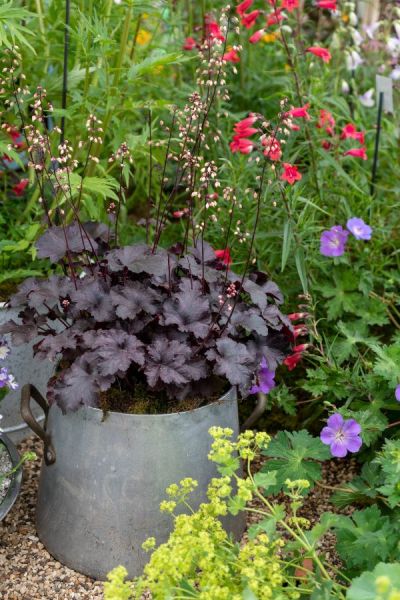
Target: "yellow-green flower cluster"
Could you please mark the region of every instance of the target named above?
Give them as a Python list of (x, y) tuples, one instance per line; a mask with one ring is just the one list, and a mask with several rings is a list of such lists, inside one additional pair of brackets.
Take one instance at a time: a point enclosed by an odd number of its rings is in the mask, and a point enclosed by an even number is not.
[(393, 589), (391, 581), (389, 577), (383, 575), (376, 578), (375, 582), (376, 596), (376, 600), (400, 600), (400, 590)]

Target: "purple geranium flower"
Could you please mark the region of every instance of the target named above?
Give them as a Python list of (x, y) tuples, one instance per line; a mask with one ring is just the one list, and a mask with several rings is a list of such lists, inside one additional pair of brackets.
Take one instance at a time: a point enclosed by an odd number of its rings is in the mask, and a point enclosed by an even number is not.
[(13, 375), (9, 373), (7, 367), (4, 367), (0, 369), (0, 388), (8, 387), (13, 390), (17, 389), (19, 387)]
[(258, 385), (253, 385), (248, 393), (253, 394), (260, 392), (267, 394), (276, 386), (274, 379), (275, 375), (275, 371), (269, 370), (267, 362), (264, 356), (263, 357), (257, 377), (258, 381)]
[(395, 390), (395, 397), (398, 402), (400, 402), (400, 384), (398, 384)]
[(372, 228), (363, 221), (363, 219), (354, 217), (348, 220), (346, 227), (353, 235), (357, 240), (370, 240), (372, 233)]
[(349, 232), (343, 229), (342, 226), (333, 226), (330, 230), (326, 230), (321, 234), (320, 243), (320, 251), (322, 255), (330, 257), (337, 257), (343, 255)]
[(0, 369), (0, 388), (6, 387), (8, 384), (9, 375), (8, 370), (6, 367), (4, 367)]
[(320, 436), (321, 441), (325, 444), (330, 446), (331, 452), (334, 457), (345, 457), (348, 452), (357, 452), (363, 443), (359, 435), (361, 431), (361, 426), (354, 419), (344, 420), (341, 414), (336, 413), (328, 417), (327, 426), (322, 429)]

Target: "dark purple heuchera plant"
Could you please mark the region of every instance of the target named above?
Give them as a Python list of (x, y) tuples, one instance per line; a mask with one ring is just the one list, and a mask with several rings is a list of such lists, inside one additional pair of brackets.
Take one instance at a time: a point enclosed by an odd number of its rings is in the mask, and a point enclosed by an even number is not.
[[(42, 339), (34, 348), (39, 357), (60, 360), (61, 370), (49, 383), (48, 397), (64, 410), (75, 410), (81, 405), (97, 406), (100, 391), (108, 390), (112, 385), (122, 385), (134, 391), (134, 384), (144, 381), (150, 390), (167, 393), (168, 397), (182, 399), (188, 396), (211, 396), (221, 388), (221, 380), (236, 386), (246, 395), (263, 356), (272, 370), (283, 358), (288, 339), (281, 332), (286, 320), (278, 308), (283, 299), (277, 286), (259, 272), (243, 279), (222, 266), (210, 246), (204, 244), (204, 254), (197, 248), (190, 248), (183, 254), (158, 248), (153, 252), (148, 246), (139, 244), (105, 251), (90, 267), (82, 266), (81, 271), (86, 276), (77, 278), (55, 275), (46, 280), (28, 279), (10, 301), (12, 306), (22, 306), (21, 325), (11, 321), (5, 329), (10, 332), (14, 343), (26, 343), (39, 335)], [(79, 248), (82, 239), (77, 228), (73, 225), (68, 227), (52, 227), (38, 242), (40, 255), (62, 258), (67, 253), (66, 238), (69, 248), (74, 247), (73, 260), (81, 252), (95, 252), (108, 234), (107, 227), (94, 226), (88, 236), (92, 250), (85, 244)], [(60, 322), (65, 328), (60, 332)]]
[[(219, 184), (215, 162), (206, 160), (202, 152), (220, 137), (210, 126), (209, 113), (216, 98), (227, 99), (227, 91), (223, 88), (226, 40), (208, 38), (200, 51), (201, 64), (198, 80), (200, 92), (192, 94), (183, 110), (174, 109), (158, 193), (150, 186), (145, 243), (118, 247), (118, 221), (124, 190), (123, 168), (131, 157), (124, 143), (111, 159), (119, 165), (120, 179), (118, 202), (114, 197), (107, 207), (110, 219), (109, 225), (91, 222), (83, 223), (79, 213), (87, 164), (98, 161), (92, 150), (101, 142), (101, 122), (92, 115), (88, 120), (87, 154), (79, 185), (73, 186), (76, 164), (72, 149), (66, 139), (58, 147), (58, 155), (51, 150), (50, 134), (45, 130), (45, 119), (50, 107), (41, 88), (34, 96), (32, 124), (23, 126), (31, 166), (35, 172), (48, 224), (47, 229), (37, 243), (38, 256), (61, 266), (60, 273), (45, 279), (27, 279), (10, 301), (11, 307), (20, 307), (20, 322), (11, 321), (0, 329), (0, 333), (11, 333), (14, 344), (26, 343), (40, 337), (33, 350), (39, 357), (57, 362), (60, 367), (48, 385), (48, 400), (58, 404), (63, 411), (76, 410), (82, 405), (97, 406), (101, 392), (116, 388), (135, 393), (136, 385), (167, 398), (179, 400), (189, 397), (212, 397), (229, 385), (237, 386), (244, 397), (256, 383), (260, 365), (273, 371), (286, 355), (289, 345), (291, 324), (278, 308), (283, 300), (280, 290), (265, 274), (255, 271), (248, 275), (263, 192), (264, 175), (269, 159), (265, 159), (254, 195), (257, 213), (243, 275), (230, 271), (228, 243), (233, 219), (224, 233), (225, 251), (215, 252), (205, 241), (206, 220), (213, 219)], [(183, 239), (170, 249), (160, 248), (159, 240), (178, 197), (187, 204), (179, 213), (185, 215)], [(3, 77), (2, 85), (10, 84), (15, 107), (22, 113), (18, 97), (26, 92), (18, 86), (11, 68)], [(236, 200), (234, 190), (223, 188), (222, 198), (232, 200), (229, 210), (232, 216)], [(61, 208), (49, 211), (49, 188)], [(220, 29), (226, 33), (227, 19), (224, 13)], [(174, 143), (173, 128), (179, 131), (179, 141)], [(150, 173), (154, 172), (150, 146)], [(154, 220), (149, 218), (154, 208)]]

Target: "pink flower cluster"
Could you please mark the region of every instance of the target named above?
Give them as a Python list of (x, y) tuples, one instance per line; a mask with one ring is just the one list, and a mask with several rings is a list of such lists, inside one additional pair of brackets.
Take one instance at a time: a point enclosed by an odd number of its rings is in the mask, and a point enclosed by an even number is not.
[[(249, 116), (235, 124), (233, 138), (230, 144), (230, 148), (233, 153), (250, 154), (256, 146), (256, 142), (248, 138), (257, 133), (262, 133), (259, 129), (254, 126), (259, 116), (250, 112)], [(266, 135), (264, 134), (260, 136), (261, 146), (264, 155), (273, 162), (281, 161), (282, 153), (281, 143), (275, 135)], [(297, 181), (301, 180), (302, 176), (297, 167), (289, 163), (282, 162), (282, 171), (280, 179), (288, 182), (291, 186)]]
[[(365, 145), (365, 131), (357, 131), (356, 125), (349, 123), (342, 128), (340, 135), (336, 135), (336, 144), (338, 145), (340, 141), (351, 139), (356, 141), (362, 146), (351, 148), (343, 152), (343, 156), (350, 156), (367, 160), (367, 155)], [(329, 137), (334, 138), (335, 136), (335, 120), (332, 114), (328, 110), (321, 109), (319, 119), (316, 127), (326, 132)], [(330, 150), (333, 146), (332, 141), (324, 140), (322, 144), (325, 150)]]

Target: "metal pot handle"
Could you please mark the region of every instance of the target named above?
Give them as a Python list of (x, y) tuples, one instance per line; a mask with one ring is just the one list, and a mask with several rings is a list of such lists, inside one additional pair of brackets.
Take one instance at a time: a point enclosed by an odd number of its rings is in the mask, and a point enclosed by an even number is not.
[(51, 435), (42, 428), (36, 420), (31, 410), (30, 403), (31, 397), (37, 402), (44, 412), (46, 417), (45, 424), (46, 425), (49, 408), (47, 403), (37, 388), (29, 383), (23, 386), (21, 393), (21, 416), (26, 423), (43, 442), (44, 446), (44, 460), (47, 466), (48, 465), (54, 464), (56, 460), (56, 453), (52, 442)]

